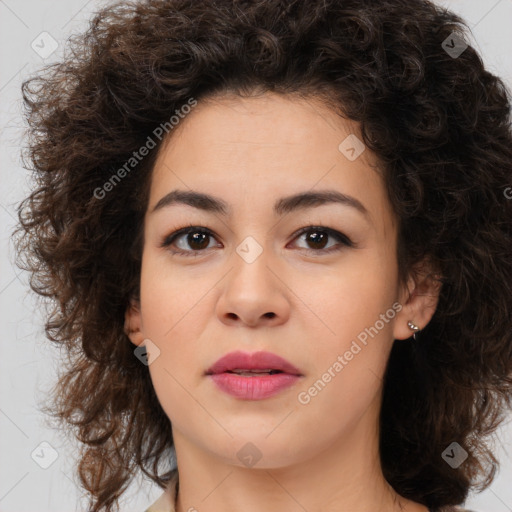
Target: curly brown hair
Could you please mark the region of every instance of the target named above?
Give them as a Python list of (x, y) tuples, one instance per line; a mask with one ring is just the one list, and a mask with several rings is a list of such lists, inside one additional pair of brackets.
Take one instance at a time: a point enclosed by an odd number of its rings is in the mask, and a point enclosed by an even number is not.
[[(479, 54), (470, 46), (464, 49), (467, 27), (458, 16), (425, 0), (215, 0), (149, 0), (117, 3), (97, 11), (85, 33), (71, 37), (63, 59), (24, 81), (22, 88), (29, 143), (23, 155), (25, 166), (34, 172), (36, 187), (19, 206), (16, 239), (19, 266), (31, 271), (31, 287), (50, 307), (45, 328), (47, 337), (65, 348), (68, 358), (52, 397), (51, 413), (72, 431), (83, 446), (78, 466), (81, 483), (90, 495), (92, 512), (117, 508), (117, 502), (138, 469), (163, 488), (171, 476), (172, 427), (156, 397), (147, 368), (136, 359), (123, 322), (130, 299), (138, 296), (144, 219), (152, 168), (164, 137), (133, 170), (114, 183), (109, 194), (97, 193), (171, 115), (190, 100), (228, 91), (242, 96), (258, 90), (318, 97), (341, 115), (359, 123), (365, 145), (377, 155), (399, 227), (397, 254), (401, 280), (426, 256), (441, 273), (442, 288), (436, 312), (416, 343), (395, 340), (385, 375), (380, 424), (380, 457), (385, 478), (400, 495), (430, 507), (463, 503), (471, 487), (486, 488), (495, 476), (497, 461), (484, 441), (503, 421), (512, 396), (512, 203), (505, 192), (512, 182), (512, 136), (510, 128), (510, 94), (501, 80), (485, 69)], [(456, 470), (442, 460), (441, 453), (455, 440), (470, 454)], [(444, 41), (456, 41), (463, 53), (451, 54)]]

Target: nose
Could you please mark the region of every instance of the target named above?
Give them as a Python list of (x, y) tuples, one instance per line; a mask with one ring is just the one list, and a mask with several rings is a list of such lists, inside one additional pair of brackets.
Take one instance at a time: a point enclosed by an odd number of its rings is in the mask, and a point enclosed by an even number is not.
[(232, 260), (233, 267), (223, 282), (223, 289), (216, 306), (218, 318), (225, 324), (251, 327), (266, 326), (277, 326), (287, 321), (290, 313), (290, 304), (287, 295), (289, 289), (280, 277), (275, 260), (267, 256), (271, 250), (266, 249), (254, 261), (248, 262), (234, 252)]

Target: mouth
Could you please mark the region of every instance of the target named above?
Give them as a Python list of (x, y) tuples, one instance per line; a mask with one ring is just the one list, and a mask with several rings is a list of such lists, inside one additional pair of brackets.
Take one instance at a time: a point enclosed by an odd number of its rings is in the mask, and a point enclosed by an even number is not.
[(241, 352), (232, 352), (221, 358), (204, 373), (216, 384), (217, 388), (229, 395), (241, 400), (260, 400), (269, 398), (296, 384), (303, 376), (297, 368), (287, 361), (277, 355), (266, 352), (247, 353)]
[(262, 374), (273, 375), (284, 373), (297, 376), (302, 376), (300, 370), (283, 358), (269, 352), (261, 352), (249, 353), (237, 351), (226, 354), (221, 358), (206, 371), (206, 375), (212, 375), (224, 373), (230, 373), (250, 377), (257, 376)]
[(272, 375), (281, 373), (285, 373), (280, 370), (271, 369), (259, 370), (253, 369), (255, 370), (234, 369), (236, 370), (229, 371), (229, 370), (223, 373), (229, 373), (236, 374), (242, 376), (252, 377), (260, 375)]

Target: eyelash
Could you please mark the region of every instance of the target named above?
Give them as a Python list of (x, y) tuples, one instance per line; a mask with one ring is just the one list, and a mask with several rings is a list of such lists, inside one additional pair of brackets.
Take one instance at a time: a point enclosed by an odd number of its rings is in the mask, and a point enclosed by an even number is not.
[[(345, 247), (353, 248), (355, 245), (347, 236), (333, 229), (322, 226), (315, 225), (311, 225), (300, 229), (294, 235), (294, 240), (305, 233), (316, 231), (323, 232), (336, 239), (341, 245), (331, 247), (327, 249), (311, 249), (299, 248), (309, 254), (319, 255), (317, 253), (326, 254), (342, 250)], [(159, 247), (166, 248), (173, 254), (182, 255), (188, 257), (192, 256), (195, 257), (200, 256), (200, 253), (209, 250), (207, 249), (185, 251), (181, 249), (170, 249), (171, 246), (180, 235), (187, 235), (191, 233), (202, 233), (215, 238), (214, 233), (208, 229), (200, 226), (190, 225), (173, 232), (167, 236)]]

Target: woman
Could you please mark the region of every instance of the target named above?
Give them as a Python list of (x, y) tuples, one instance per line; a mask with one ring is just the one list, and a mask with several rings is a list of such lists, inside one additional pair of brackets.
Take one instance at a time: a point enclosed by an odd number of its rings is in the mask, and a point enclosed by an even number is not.
[(32, 289), (49, 299), (47, 336), (67, 349), (69, 360), (48, 411), (74, 432), (82, 447), (78, 470), (94, 511), (111, 511), (138, 469), (165, 490), (149, 512), (290, 510), (417, 512), (459, 510), (471, 488), (490, 485), (498, 463), (484, 441), (503, 421), (511, 396), (512, 203), (508, 196), (512, 164), (509, 94), (501, 80), (486, 70), (475, 50), (465, 43), (463, 22), (455, 15), (423, 0), (234, 1), (149, 0), (110, 6), (97, 13), (85, 35), (77, 36), (64, 60), (22, 85), (31, 135), (28, 155), (38, 183), (20, 207), (19, 250), (23, 266), (33, 272)]

